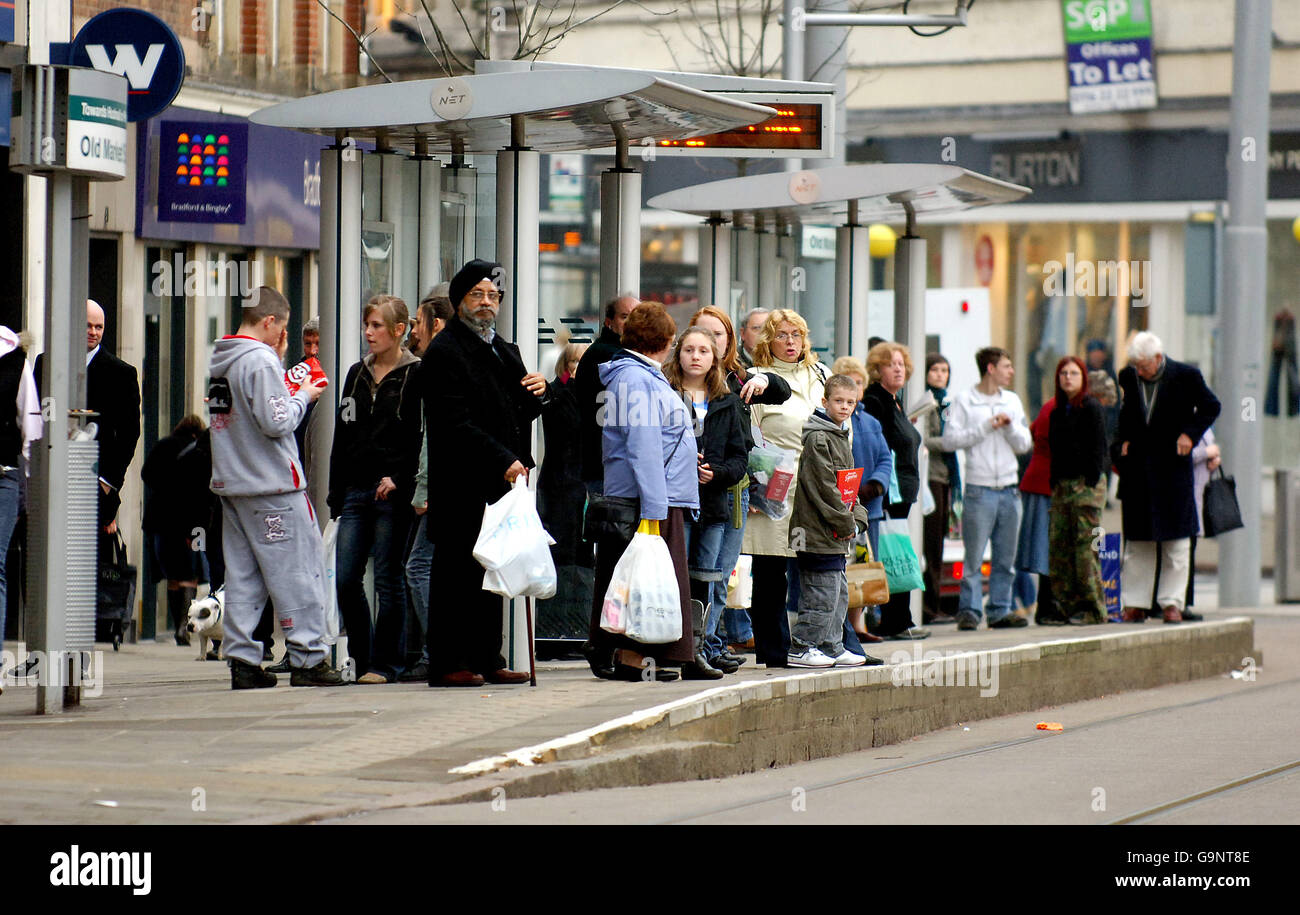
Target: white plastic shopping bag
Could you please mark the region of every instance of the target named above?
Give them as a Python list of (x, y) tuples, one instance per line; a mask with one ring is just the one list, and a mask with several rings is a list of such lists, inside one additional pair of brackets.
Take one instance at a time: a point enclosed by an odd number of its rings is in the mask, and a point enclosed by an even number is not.
[(681, 597), (675, 569), (666, 543), (658, 533), (658, 522), (643, 520), (631, 542), (615, 566), (602, 608), (601, 628), (614, 633), (620, 633), (645, 644), (665, 644), (674, 642), (682, 638)]
[(325, 626), (323, 637), (326, 644), (335, 645), (340, 637), (340, 624), (337, 597), (336, 554), (338, 531), (338, 520), (332, 519), (327, 523), (323, 533), (323, 557), (325, 588), (324, 602)]
[(528, 488), (526, 479), (520, 474), (508, 493), (496, 502), (485, 506), (482, 526), (473, 551), (474, 558), (485, 568), (484, 589), (509, 597), (530, 596), (544, 599), (554, 596), (558, 580), (549, 547), (554, 541), (545, 530), (536, 508), (535, 493)]
[(743, 553), (738, 559), (736, 566), (728, 577), (726, 607), (732, 609), (749, 609), (752, 602), (752, 556)]

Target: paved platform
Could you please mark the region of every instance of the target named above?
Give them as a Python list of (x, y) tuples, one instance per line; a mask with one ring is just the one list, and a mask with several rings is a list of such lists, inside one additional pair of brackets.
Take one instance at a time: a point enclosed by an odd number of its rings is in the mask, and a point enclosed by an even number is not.
[[(548, 746), (584, 731), (593, 747), (620, 727), (609, 722), (649, 721), (658, 709), (711, 703), (720, 710), (737, 703), (698, 697), (717, 693), (715, 682), (625, 683), (596, 680), (581, 662), (541, 663), (538, 686), (448, 690), (408, 684), (332, 689), (293, 689), (284, 678), (275, 690), (232, 692), (224, 663), (195, 661), (194, 650), (161, 643), (142, 643), (104, 652), (103, 692), (62, 715), (36, 716), (34, 690), (9, 684), (0, 698), (0, 823), (144, 823), (295, 822), (463, 795), (469, 785), (489, 783), (451, 770), (472, 765), (500, 771), (499, 761), (527, 747)], [(1233, 649), (1249, 631), (1249, 621), (1225, 624), (1232, 614), (1210, 614), (1207, 624), (1079, 627), (963, 632), (936, 626), (934, 637), (921, 643), (890, 642), (874, 646), (887, 660), (895, 651), (962, 652), (1019, 648), (1017, 652), (997, 652), (1022, 664), (1032, 657), (1072, 653), (1085, 666), (1105, 652), (1034, 648), (1040, 643), (1083, 642), (1141, 633), (1140, 642), (1181, 643), (1183, 655), (1214, 640), (1195, 632), (1204, 628), (1234, 633)], [(679, 777), (672, 734), (646, 742), (642, 759), (634, 741), (609, 747), (639, 777)], [(763, 681), (789, 681), (794, 671), (756, 668), (751, 664), (719, 683), (761, 696), (791, 691)], [(833, 672), (810, 676), (821, 683), (807, 693), (853, 687), (855, 677)]]

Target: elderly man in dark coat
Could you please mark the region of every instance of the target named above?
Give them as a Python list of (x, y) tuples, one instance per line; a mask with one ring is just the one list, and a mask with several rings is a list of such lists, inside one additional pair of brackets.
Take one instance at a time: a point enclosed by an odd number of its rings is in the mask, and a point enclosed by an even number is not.
[(499, 264), (477, 259), (466, 264), (450, 283), (449, 296), (458, 314), (427, 347), (421, 374), (426, 415), (428, 462), (428, 537), (435, 545), (431, 571), (428, 633), (429, 685), (478, 687), (485, 683), (527, 683), (530, 674), (508, 670), (501, 653), (503, 621), (501, 597), (482, 589), (484, 570), (472, 556), (485, 506), (505, 495), (515, 478), (535, 465), (531, 455), (531, 423), (541, 414), (546, 385), (543, 375), (527, 372), (515, 343), (507, 342), (494, 331), (505, 270)]
[(1188, 577), (1190, 538), (1198, 533), (1193, 484), (1192, 449), (1217, 417), (1222, 407), (1197, 368), (1166, 358), (1160, 339), (1145, 331), (1135, 336), (1129, 349), (1131, 364), (1119, 373), (1122, 404), (1113, 455), (1118, 473), (1125, 545), (1122, 570), (1123, 620), (1143, 623), (1154, 598), (1165, 623), (1181, 623)]

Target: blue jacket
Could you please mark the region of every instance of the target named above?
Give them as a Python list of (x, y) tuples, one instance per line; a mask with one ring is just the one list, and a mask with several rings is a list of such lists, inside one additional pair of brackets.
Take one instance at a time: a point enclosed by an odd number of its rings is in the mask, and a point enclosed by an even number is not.
[(599, 376), (606, 389), (596, 417), (601, 428), (605, 496), (641, 499), (640, 516), (645, 519), (665, 520), (670, 507), (699, 508), (698, 462), (692, 414), (658, 368), (632, 353), (599, 365)]
[(883, 494), (867, 501), (863, 489), (869, 481), (877, 481), (885, 493), (889, 490), (893, 459), (879, 422), (866, 411), (860, 402), (851, 417), (853, 434), (852, 449), (855, 466), (864, 468), (864, 475), (859, 489), (871, 520), (884, 518)]

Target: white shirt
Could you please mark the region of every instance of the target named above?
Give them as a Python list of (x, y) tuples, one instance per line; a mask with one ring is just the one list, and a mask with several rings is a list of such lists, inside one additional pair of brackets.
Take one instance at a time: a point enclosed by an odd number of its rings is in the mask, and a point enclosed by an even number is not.
[[(1015, 392), (1003, 388), (995, 395), (985, 395), (974, 387), (957, 394), (952, 400), (942, 440), (944, 450), (964, 449), (967, 453), (963, 477), (966, 483), (997, 488), (1015, 485), (1019, 479), (1019, 466), (1015, 455), (1030, 452), (1033, 442), (1021, 402)], [(993, 416), (1003, 413), (1011, 417), (1011, 423), (995, 430), (993, 426)]]
[(100, 350), (100, 345), (98, 345), (92, 349), (88, 351), (86, 358), (86, 366), (88, 367), (90, 363)]

